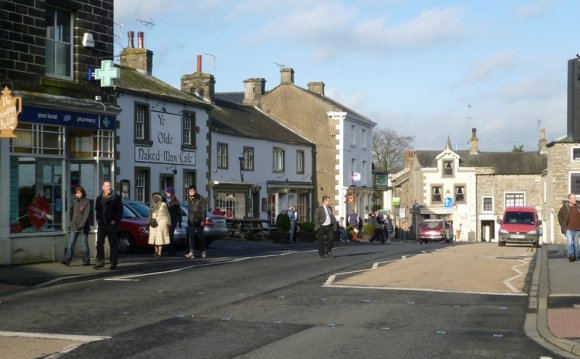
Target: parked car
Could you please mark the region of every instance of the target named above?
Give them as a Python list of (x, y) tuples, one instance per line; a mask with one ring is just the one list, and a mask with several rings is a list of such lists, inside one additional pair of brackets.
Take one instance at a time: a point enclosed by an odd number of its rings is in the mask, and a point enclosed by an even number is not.
[(538, 215), (534, 207), (522, 206), (516, 206), (512, 207), (506, 207), (503, 214), (502, 219), (498, 220), (500, 226), (498, 244), (500, 246), (504, 246), (508, 243), (525, 244), (530, 244), (534, 247), (539, 247), (539, 241), (541, 221), (538, 219)]
[[(210, 245), (215, 239), (227, 237), (226, 221), (224, 216), (208, 213), (206, 217), (204, 228), (204, 233), (206, 241), (206, 245)], [(181, 207), (182, 225), (175, 228), (174, 235), (174, 244), (181, 246), (188, 246), (187, 231), (187, 217), (188, 207), (187, 203), (180, 203)], [(138, 216), (145, 219), (146, 223), (150, 210), (149, 205), (150, 204), (132, 200), (124, 200), (122, 203)], [(147, 239), (145, 243), (136, 243), (134, 247), (147, 246)]]
[[(208, 212), (206, 216), (204, 227), (204, 234), (207, 247), (216, 239), (225, 238), (227, 235), (226, 221), (225, 216)], [(180, 203), (182, 212), (182, 228), (180, 229), (176, 228), (174, 235), (174, 240), (177, 245), (188, 245), (187, 234), (187, 227), (188, 205), (187, 203)]]
[(445, 221), (441, 219), (427, 219), (422, 222), (419, 228), (418, 234), (419, 242), (422, 243), (427, 243), (431, 241), (446, 241), (448, 244), (451, 240), (448, 235), (448, 229), (445, 224)]
[(120, 253), (125, 253), (129, 252), (136, 247), (143, 247), (147, 245), (149, 235), (148, 220), (142, 217), (128, 205), (124, 203), (123, 206), (123, 217), (120, 222), (118, 228), (118, 243), (117, 247)]

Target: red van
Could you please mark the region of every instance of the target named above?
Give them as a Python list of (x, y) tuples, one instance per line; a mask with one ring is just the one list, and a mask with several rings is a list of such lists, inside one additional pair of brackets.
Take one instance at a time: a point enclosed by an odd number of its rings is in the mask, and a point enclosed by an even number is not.
[(525, 244), (530, 244), (534, 247), (538, 247), (539, 245), (540, 228), (541, 222), (538, 218), (537, 210), (533, 207), (525, 206), (513, 206), (505, 209), (501, 220), (497, 220), (500, 225), (498, 244), (500, 246), (504, 246), (508, 243)]

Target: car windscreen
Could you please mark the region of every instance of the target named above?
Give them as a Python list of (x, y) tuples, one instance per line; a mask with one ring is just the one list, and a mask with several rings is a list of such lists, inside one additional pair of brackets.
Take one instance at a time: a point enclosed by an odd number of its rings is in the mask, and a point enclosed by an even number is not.
[(149, 211), (150, 211), (149, 207), (144, 204), (136, 202), (127, 203), (127, 205), (131, 207), (139, 216), (144, 217), (144, 218), (149, 216)]
[(423, 227), (432, 228), (438, 228), (442, 226), (442, 222), (436, 221), (431, 221), (427, 222), (423, 222)]
[(505, 215), (504, 223), (509, 224), (533, 224), (534, 222), (534, 214), (531, 212), (507, 212)]

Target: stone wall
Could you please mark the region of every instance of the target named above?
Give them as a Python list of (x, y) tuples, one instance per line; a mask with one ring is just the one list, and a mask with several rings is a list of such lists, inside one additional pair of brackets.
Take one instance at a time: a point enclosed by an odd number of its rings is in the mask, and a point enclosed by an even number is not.
[[(49, 93), (77, 98), (84, 97), (92, 98), (96, 95), (107, 96), (106, 90), (102, 92), (97, 82), (88, 80), (88, 67), (99, 67), (102, 59), (113, 59), (113, 40), (114, 33), (113, 22), (114, 0), (91, 1), (73, 0), (61, 1), (1, 0), (0, 5), (0, 26), (2, 33), (0, 40), (0, 83), (14, 89)], [(46, 27), (45, 13), (47, 6), (53, 5), (69, 11), (73, 14), (73, 81), (65, 81), (45, 76), (45, 49)], [(85, 31), (93, 35), (95, 47), (83, 47), (82, 41)], [(10, 79), (9, 83), (5, 83), (6, 79)]]

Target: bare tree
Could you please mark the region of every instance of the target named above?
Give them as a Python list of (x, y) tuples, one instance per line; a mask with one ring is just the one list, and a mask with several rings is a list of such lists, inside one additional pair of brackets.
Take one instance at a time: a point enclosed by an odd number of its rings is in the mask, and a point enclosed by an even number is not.
[(388, 128), (383, 129), (376, 129), (373, 131), (372, 142), (372, 153), (373, 159), (378, 171), (387, 171), (392, 173), (402, 168), (404, 159), (404, 151), (410, 149), (412, 144), (414, 141), (414, 136), (400, 136), (395, 130)]

